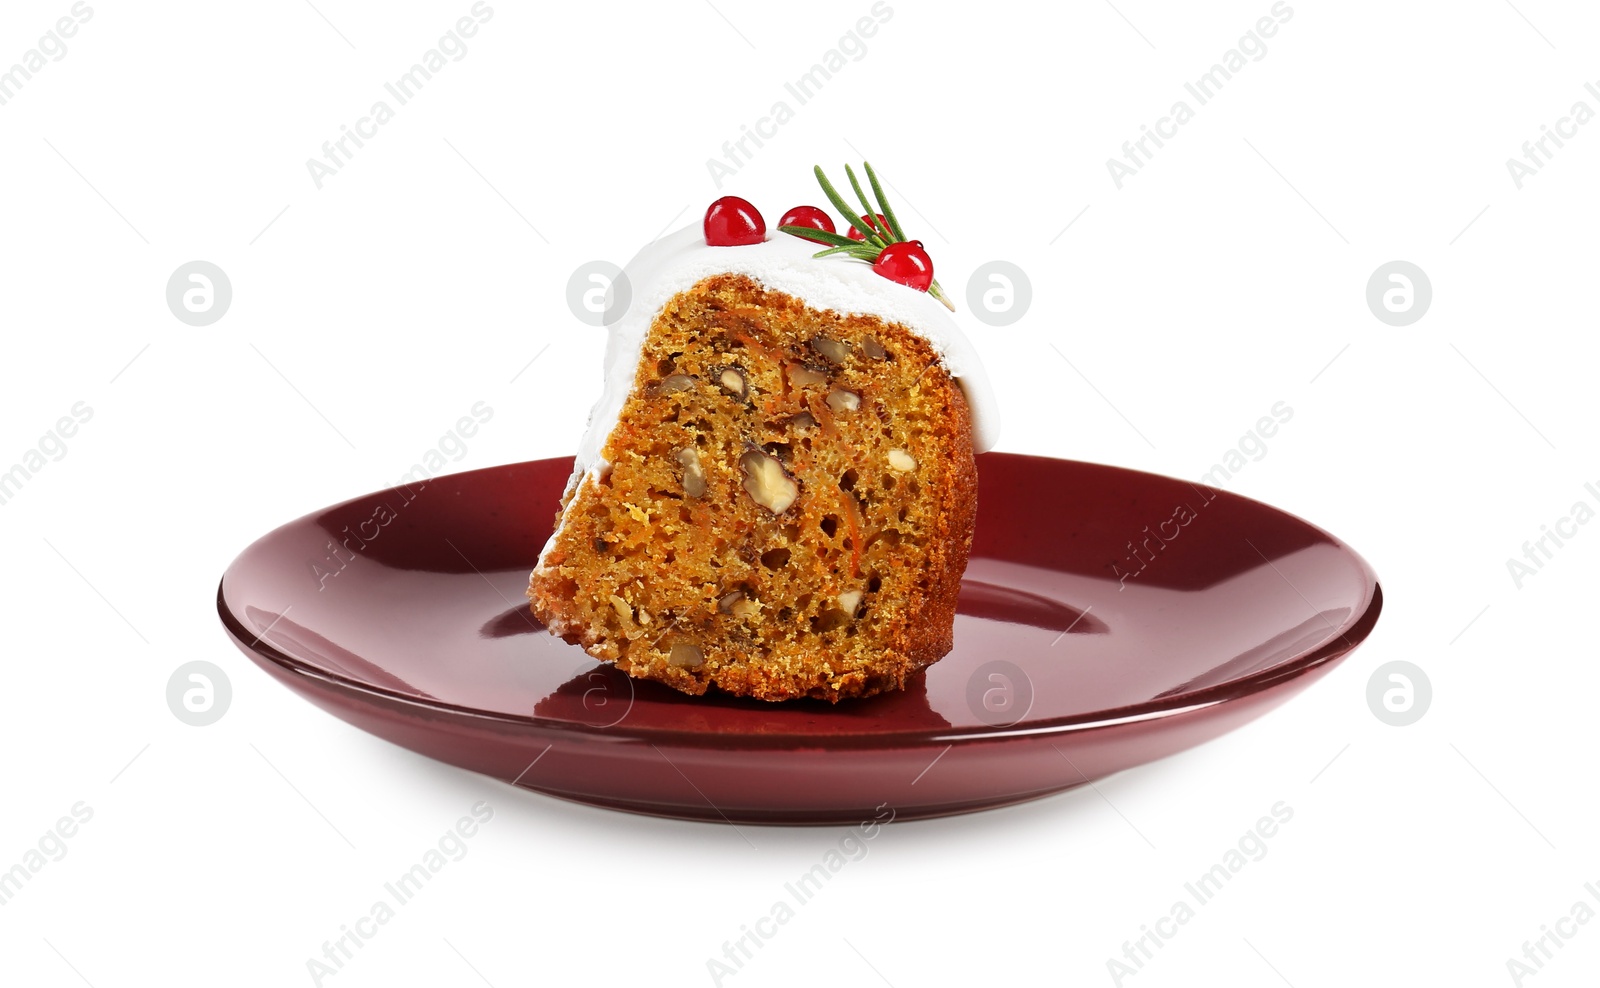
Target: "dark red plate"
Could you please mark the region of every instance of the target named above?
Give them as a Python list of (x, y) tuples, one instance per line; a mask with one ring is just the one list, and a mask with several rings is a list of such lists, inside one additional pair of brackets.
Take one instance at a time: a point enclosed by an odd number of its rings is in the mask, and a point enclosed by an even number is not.
[(1379, 615), (1382, 595), (1370, 566), (1336, 538), (1291, 515), (1242, 497), (1151, 474), (1079, 462), (1006, 454), (980, 455), (980, 517), (956, 621), (954, 650), (899, 692), (835, 705), (806, 700), (775, 704), (716, 695), (693, 697), (627, 677), (547, 633), (530, 615), (523, 593), (572, 466), (567, 458), (484, 469), (361, 497), (287, 524), (248, 547), (222, 577), (218, 603), (223, 625), (241, 649), (273, 676), (326, 710), (378, 736), (432, 757), (550, 795), (617, 809), (700, 820), (784, 824), (855, 823), (894, 812), (898, 820), (958, 813), (1036, 799), (1187, 748), (1246, 723), (1312, 683), (1365, 639)]

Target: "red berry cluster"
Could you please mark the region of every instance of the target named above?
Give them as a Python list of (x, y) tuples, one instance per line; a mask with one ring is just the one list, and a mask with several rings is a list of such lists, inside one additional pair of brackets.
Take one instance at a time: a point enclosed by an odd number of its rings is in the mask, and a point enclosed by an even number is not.
[[(705, 242), (711, 246), (744, 246), (763, 242), (766, 237), (766, 226), (763, 217), (753, 204), (740, 197), (726, 196), (715, 200), (707, 210), (703, 223)], [(932, 260), (921, 241), (902, 241), (889, 244), (872, 264), (874, 271), (891, 281), (927, 292), (934, 281)], [(799, 226), (836, 234), (835, 224), (827, 212), (815, 206), (804, 205), (792, 208), (782, 216), (779, 226)], [(853, 240), (865, 240), (853, 224), (847, 234)], [(877, 218), (882, 229), (889, 227), (881, 213)], [(871, 225), (871, 221), (863, 215), (862, 224)], [(818, 243), (828, 242), (817, 238)]]

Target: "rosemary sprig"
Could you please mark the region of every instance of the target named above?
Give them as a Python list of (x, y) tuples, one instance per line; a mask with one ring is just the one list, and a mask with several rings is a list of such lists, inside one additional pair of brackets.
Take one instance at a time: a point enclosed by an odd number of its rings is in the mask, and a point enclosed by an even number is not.
[(862, 234), (866, 242), (881, 249), (889, 243), (881, 239), (870, 226), (864, 225), (852, 208), (837, 191), (829, 181), (820, 166), (814, 166), (814, 172), (825, 195), (855, 229)]
[[(850, 181), (850, 188), (861, 202), (861, 210), (859, 214), (827, 179), (821, 165), (813, 166), (817, 184), (822, 186), (822, 192), (857, 233), (861, 233), (861, 240), (852, 240), (841, 233), (832, 233), (812, 227), (787, 226), (777, 228), (788, 235), (828, 245), (812, 257), (831, 257), (838, 254), (874, 264), (887, 246), (910, 240), (896, 216), (869, 161), (862, 161), (861, 167), (867, 174), (867, 182), (879, 204), (875, 210), (862, 189), (855, 169), (845, 164), (845, 175)], [(936, 279), (928, 287), (928, 292), (953, 313), (955, 309)]]
[(820, 258), (840, 254), (844, 254), (870, 262), (875, 261), (879, 253), (879, 249), (866, 244), (862, 241), (850, 239), (844, 236), (810, 227), (789, 225), (779, 227), (779, 231), (801, 238), (829, 244), (827, 248), (814, 254), (813, 257)]
[(840, 254), (847, 254), (858, 259), (872, 262), (876, 260), (878, 252), (875, 248), (864, 248), (857, 246), (838, 246), (816, 253), (812, 257), (820, 258)]
[(805, 239), (826, 243), (836, 246), (854, 246), (863, 243), (839, 234), (806, 226), (790, 226), (779, 226), (780, 231)]
[(863, 166), (872, 189), (882, 212), (898, 240), (902, 241), (907, 239), (901, 226), (886, 198), (875, 174), (869, 163), (864, 162)]
[(854, 172), (850, 165), (846, 163), (845, 170), (848, 178), (863, 208), (863, 214), (870, 226), (888, 242), (897, 242), (905, 238), (893, 235), (887, 228), (886, 220), (880, 219), (876, 212), (868, 201)]
[[(852, 167), (848, 163), (843, 167), (863, 210), (859, 215), (830, 182), (820, 165), (814, 167), (814, 173), (825, 195), (853, 229), (861, 234), (863, 240), (854, 240), (844, 235), (802, 226), (780, 226), (779, 231), (829, 246), (813, 255), (817, 258), (844, 255), (874, 264), (882, 251), (891, 244), (909, 240), (897, 218), (870, 163), (863, 162), (863, 167), (879, 208), (873, 209)], [(929, 286), (928, 292), (953, 312), (955, 308), (935, 278)]]

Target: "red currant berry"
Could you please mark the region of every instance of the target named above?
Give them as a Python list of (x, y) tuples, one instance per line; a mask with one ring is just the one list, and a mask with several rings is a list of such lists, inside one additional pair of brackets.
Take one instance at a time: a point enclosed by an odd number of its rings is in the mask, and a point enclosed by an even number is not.
[[(831, 233), (837, 232), (830, 216), (820, 208), (812, 206), (797, 206), (785, 213), (779, 223), (779, 227), (792, 226), (803, 226)], [(826, 243), (826, 241), (802, 235), (796, 235), (820, 243)]]
[[(877, 223), (875, 227), (866, 215), (859, 217), (861, 224), (873, 230), (881, 236), (881, 230), (889, 230), (889, 225), (883, 214), (876, 214)], [(849, 238), (855, 240), (864, 240), (863, 236), (859, 230), (852, 226), (848, 233)]]
[(873, 265), (874, 271), (894, 282), (927, 292), (933, 281), (933, 262), (920, 241), (908, 241), (891, 244), (882, 251)]
[(765, 240), (766, 228), (764, 220), (758, 210), (748, 201), (736, 196), (725, 196), (712, 203), (706, 212), (703, 223), (704, 236), (707, 244), (713, 246), (740, 246), (760, 243)]

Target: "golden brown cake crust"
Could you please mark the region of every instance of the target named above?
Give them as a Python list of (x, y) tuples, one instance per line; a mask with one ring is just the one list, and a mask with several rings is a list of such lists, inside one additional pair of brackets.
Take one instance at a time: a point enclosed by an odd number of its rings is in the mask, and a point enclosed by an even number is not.
[(817, 310), (739, 274), (710, 276), (669, 301), (656, 316), (644, 343), (634, 387), (602, 452), (611, 469), (568, 490), (554, 536), (529, 584), (534, 613), (555, 633), (630, 674), (698, 695), (713, 686), (729, 693), (769, 700), (811, 697), (835, 701), (904, 687), (908, 676), (949, 652), (961, 576), (966, 566), (976, 511), (977, 481), (966, 398), (927, 340), (906, 327), (871, 317)]

